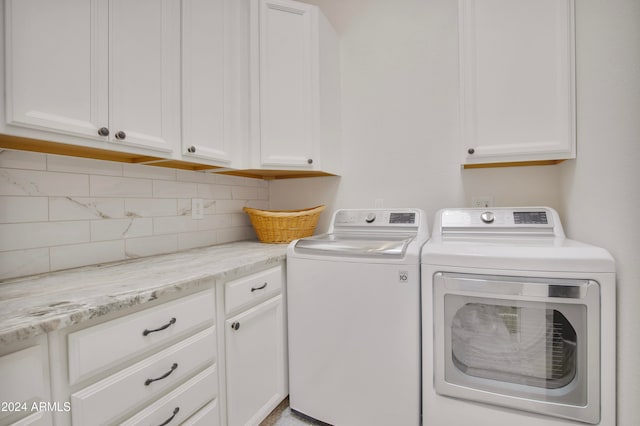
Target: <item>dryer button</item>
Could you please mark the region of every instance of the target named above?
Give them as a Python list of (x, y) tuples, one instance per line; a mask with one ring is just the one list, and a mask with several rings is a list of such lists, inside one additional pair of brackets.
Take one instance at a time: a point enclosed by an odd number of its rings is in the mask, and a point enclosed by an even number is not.
[(481, 220), (485, 223), (492, 223), (495, 219), (494, 213), (489, 211), (485, 212), (483, 212), (480, 217), (481, 217)]

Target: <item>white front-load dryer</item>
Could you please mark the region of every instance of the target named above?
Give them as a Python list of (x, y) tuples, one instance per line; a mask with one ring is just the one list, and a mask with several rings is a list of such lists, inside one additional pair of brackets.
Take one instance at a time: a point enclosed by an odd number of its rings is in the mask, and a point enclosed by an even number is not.
[(420, 250), (428, 238), (427, 222), (424, 212), (418, 209), (381, 209), (377, 210), (339, 210), (334, 214), (328, 234), (291, 242), (287, 254), (287, 277), (290, 407), (296, 412), (326, 423), (339, 426), (419, 426), (420, 419)]
[(423, 421), (424, 426), (577, 426), (581, 424), (616, 425), (616, 343), (615, 266), (612, 257), (604, 249), (566, 239), (557, 213), (553, 209), (541, 207), (519, 208), (447, 209), (437, 212), (431, 241), (424, 246), (422, 255)]

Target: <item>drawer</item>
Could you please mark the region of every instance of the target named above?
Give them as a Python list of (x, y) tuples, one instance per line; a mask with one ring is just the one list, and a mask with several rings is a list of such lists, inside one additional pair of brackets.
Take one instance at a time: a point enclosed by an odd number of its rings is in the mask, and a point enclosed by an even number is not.
[(208, 404), (187, 420), (181, 426), (220, 426), (218, 399), (216, 399)]
[(152, 308), (73, 333), (68, 335), (69, 379), (71, 386), (105, 369), (123, 362), (127, 359), (171, 341), (193, 329), (213, 323), (215, 316), (215, 300), (214, 289), (183, 298)]
[(146, 425), (158, 425), (162, 424), (173, 425), (179, 425), (187, 419), (216, 396), (214, 391), (217, 387), (218, 383), (218, 373), (215, 365), (208, 368), (181, 386), (144, 409), (133, 417), (120, 424), (120, 426), (129, 426), (141, 424)]
[[(48, 372), (46, 366), (48, 360), (45, 346), (35, 345), (0, 357), (0, 401), (3, 405), (0, 409), (0, 424), (5, 424), (30, 412), (34, 402), (49, 401), (49, 391)], [(37, 413), (22, 420), (30, 424), (35, 424)], [(47, 418), (51, 416), (41, 416)]]
[(11, 423), (11, 426), (48, 426), (52, 425), (51, 412), (39, 411), (35, 413), (14, 423)]
[[(85, 426), (107, 424), (118, 418), (121, 414), (154, 398), (171, 388), (207, 365), (215, 361), (216, 349), (216, 341), (215, 328), (211, 327), (138, 363), (73, 394), (71, 398), (74, 426)], [(217, 393), (217, 385), (209, 392)]]
[(236, 280), (230, 281), (225, 284), (225, 313), (228, 314), (241, 308), (248, 308), (281, 292), (283, 280), (282, 265), (265, 271), (262, 271)]

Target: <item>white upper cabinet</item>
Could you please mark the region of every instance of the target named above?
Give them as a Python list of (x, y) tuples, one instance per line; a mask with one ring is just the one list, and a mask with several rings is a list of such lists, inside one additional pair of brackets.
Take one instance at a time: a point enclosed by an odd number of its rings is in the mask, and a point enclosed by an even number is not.
[(182, 0), (182, 156), (208, 161), (215, 165), (233, 167), (241, 165), (239, 161), (247, 142), (248, 130), (248, 2), (236, 0)]
[(471, 164), (558, 160), (575, 158), (576, 150), (575, 116), (574, 37), (574, 0), (459, 0), (461, 111), (463, 163)]
[(254, 167), (273, 169), (321, 170), (335, 173), (338, 167), (340, 134), (338, 41), (335, 31), (322, 13), (316, 6), (288, 0), (255, 0), (252, 4), (252, 91), (252, 162)]
[(178, 0), (56, 0), (6, 0), (6, 110), (7, 124), (62, 133), (170, 153), (180, 137), (179, 107), (180, 69), (180, 6)]

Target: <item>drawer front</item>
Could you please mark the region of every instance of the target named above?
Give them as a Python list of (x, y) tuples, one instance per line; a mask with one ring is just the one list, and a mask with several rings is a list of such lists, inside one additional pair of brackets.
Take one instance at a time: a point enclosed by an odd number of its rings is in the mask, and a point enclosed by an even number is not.
[[(47, 360), (44, 348), (40, 345), (36, 345), (0, 357), (0, 401), (3, 405), (0, 411), (0, 424), (6, 424), (9, 417), (13, 419), (31, 411), (34, 402), (49, 401), (48, 380), (46, 376), (45, 364)], [(37, 413), (28, 417), (35, 421)]]
[(73, 333), (68, 336), (69, 380), (71, 385), (79, 382), (102, 370), (120, 363), (127, 359), (165, 343), (193, 329), (214, 321), (215, 313), (215, 297), (212, 289), (133, 314)]
[(247, 308), (269, 298), (281, 292), (283, 280), (282, 265), (268, 270), (263, 271), (229, 282), (225, 283), (225, 313), (228, 314), (242, 308)]
[(218, 398), (208, 404), (187, 420), (180, 426), (219, 426), (220, 424), (219, 413)]
[(11, 426), (48, 426), (52, 425), (51, 412), (39, 411), (21, 420), (11, 424)]
[[(215, 361), (216, 349), (216, 341), (215, 328), (211, 327), (138, 363), (73, 394), (71, 398), (74, 426), (96, 425), (107, 424), (118, 418), (121, 414), (153, 398), (171, 388), (207, 365)], [(217, 386), (209, 391), (217, 394)]]
[(141, 424), (147, 425), (158, 425), (162, 424), (173, 425), (179, 425), (210, 401), (215, 398), (216, 394), (213, 390), (217, 388), (218, 382), (218, 373), (215, 365), (208, 368), (181, 386), (144, 409), (136, 415), (121, 424), (121, 426), (129, 426)]

